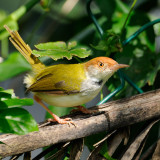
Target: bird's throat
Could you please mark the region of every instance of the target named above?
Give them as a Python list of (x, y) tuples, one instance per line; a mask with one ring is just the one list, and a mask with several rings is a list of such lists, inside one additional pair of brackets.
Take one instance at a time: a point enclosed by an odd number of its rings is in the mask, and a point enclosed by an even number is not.
[(101, 86), (103, 84), (103, 80), (97, 80), (99, 81), (95, 81), (95, 84), (99, 86)]

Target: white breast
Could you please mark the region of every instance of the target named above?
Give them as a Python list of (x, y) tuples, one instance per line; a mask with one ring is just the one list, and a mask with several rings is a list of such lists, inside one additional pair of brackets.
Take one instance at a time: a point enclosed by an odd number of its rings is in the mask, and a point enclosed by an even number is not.
[(60, 95), (52, 94), (42, 93), (40, 92), (35, 94), (45, 102), (50, 105), (61, 107), (75, 107), (86, 103), (90, 101), (99, 93), (102, 88), (102, 87), (105, 82), (101, 83), (103, 84), (98, 84), (99, 80), (89, 76), (90, 75), (85, 75), (87, 76), (86, 80), (82, 82), (81, 86), (80, 93), (76, 93), (67, 95), (59, 94)]
[(87, 80), (82, 83), (82, 87), (81, 88), (80, 93), (71, 94), (67, 95), (68, 94), (64, 95), (58, 94), (60, 95), (55, 94), (41, 93), (43, 92), (33, 93), (40, 98), (45, 102), (50, 105), (61, 107), (73, 107), (81, 105), (86, 103), (92, 100), (100, 91), (102, 87), (102, 84), (101, 86), (96, 83), (92, 80)]
[(81, 105), (86, 103), (92, 100), (99, 92), (100, 91), (94, 91), (96, 92), (92, 92), (87, 94), (87, 93), (86, 91), (84, 95), (83, 91), (82, 93), (71, 94), (69, 95), (59, 95), (43, 93), (35, 93), (36, 95), (37, 96), (43, 100), (45, 102), (50, 105), (61, 107), (73, 107)]

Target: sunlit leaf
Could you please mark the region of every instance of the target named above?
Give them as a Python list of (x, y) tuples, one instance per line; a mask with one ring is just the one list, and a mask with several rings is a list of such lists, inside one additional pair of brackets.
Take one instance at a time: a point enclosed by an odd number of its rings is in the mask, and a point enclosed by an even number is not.
[(10, 55), (7, 60), (3, 61), (5, 62), (0, 63), (0, 81), (3, 81), (7, 79), (11, 78), (19, 74), (29, 70), (31, 69), (31, 67), (27, 62), (22, 56), (20, 53), (16, 52), (15, 52), (11, 54)]
[(76, 41), (71, 41), (73, 42), (68, 42), (68, 49), (72, 49), (72, 48), (76, 47), (77, 43)]
[(3, 89), (1, 92), (7, 93), (12, 95), (12, 97), (15, 97), (15, 94), (13, 89), (9, 89), (5, 90)]
[(73, 56), (76, 56), (80, 58), (84, 58), (88, 57), (91, 53), (91, 51), (86, 49), (87, 48), (76, 48), (74, 47), (78, 44), (75, 42), (69, 42), (67, 45), (65, 42), (59, 41), (58, 42), (54, 42), (42, 43), (35, 46), (35, 47), (40, 50), (33, 50), (33, 54), (39, 57), (46, 56), (50, 57), (55, 60), (61, 59), (65, 57), (66, 58), (69, 60), (72, 59)]
[(7, 99), (2, 101), (0, 101), (0, 111), (2, 109), (6, 109), (6, 107), (9, 108), (15, 107), (28, 106), (33, 105), (33, 100), (31, 99), (26, 98), (22, 99), (15, 98), (11, 99)]
[(13, 90), (11, 89), (5, 90), (2, 88), (0, 88), (0, 128), (0, 132), (3, 133), (12, 133), (21, 134), (25, 134), (32, 131), (37, 131), (38, 129), (37, 123), (35, 121), (31, 115), (24, 109), (18, 107), (33, 105), (33, 100), (28, 98), (20, 99), (16, 97)]
[(1, 120), (0, 131), (2, 133), (9, 133), (21, 134), (25, 134), (29, 133), (27, 132), (38, 131), (38, 127), (37, 124), (31, 115), (25, 109), (16, 107), (17, 108), (11, 108), (3, 110), (0, 111), (0, 122)]
[(88, 57), (91, 53), (90, 49), (88, 52), (85, 48), (75, 48), (77, 49), (73, 49), (69, 52), (70, 54), (70, 58), (71, 60), (72, 56), (76, 56), (80, 58), (84, 58)]
[(1, 90), (0, 93), (0, 99), (3, 98), (11, 98), (12, 95), (9, 93), (5, 91)]
[(35, 45), (36, 48), (40, 50), (61, 50), (65, 49), (63, 50), (67, 49), (67, 47), (66, 43), (62, 41), (57, 41), (59, 42), (53, 42), (41, 43), (37, 45)]

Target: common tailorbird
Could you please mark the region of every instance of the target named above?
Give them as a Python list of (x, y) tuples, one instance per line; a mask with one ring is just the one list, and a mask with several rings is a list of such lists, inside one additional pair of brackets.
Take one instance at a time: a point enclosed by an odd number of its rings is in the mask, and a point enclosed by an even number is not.
[(61, 124), (74, 124), (71, 118), (62, 119), (49, 110), (47, 106), (43, 102), (43, 101), (50, 105), (61, 107), (77, 107), (85, 113), (90, 113), (90, 111), (80, 105), (84, 104), (92, 100), (100, 91), (106, 82), (118, 69), (128, 67), (128, 65), (124, 64), (119, 64), (114, 60), (110, 58), (106, 57), (100, 57), (94, 58), (84, 63), (72, 64), (61, 64), (49, 66), (45, 66), (36, 56), (32, 54), (31, 48), (24, 42), (20, 36), (17, 31), (11, 31), (6, 25), (4, 26), (11, 35), (10, 40), (17, 49), (25, 58), (29, 62), (32, 67), (32, 72), (25, 77), (24, 82), (26, 84), (27, 90), (33, 92), (35, 100), (45, 108), (52, 116), (54, 118), (53, 121), (56, 121)]

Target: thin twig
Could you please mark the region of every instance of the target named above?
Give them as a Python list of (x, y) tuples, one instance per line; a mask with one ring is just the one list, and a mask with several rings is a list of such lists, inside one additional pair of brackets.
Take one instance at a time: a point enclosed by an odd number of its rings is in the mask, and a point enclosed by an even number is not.
[(135, 4), (136, 4), (137, 0), (134, 0), (130, 9), (129, 14), (128, 12), (127, 18), (126, 18), (121, 31), (121, 35), (122, 35), (126, 25), (131, 13), (134, 8)]

